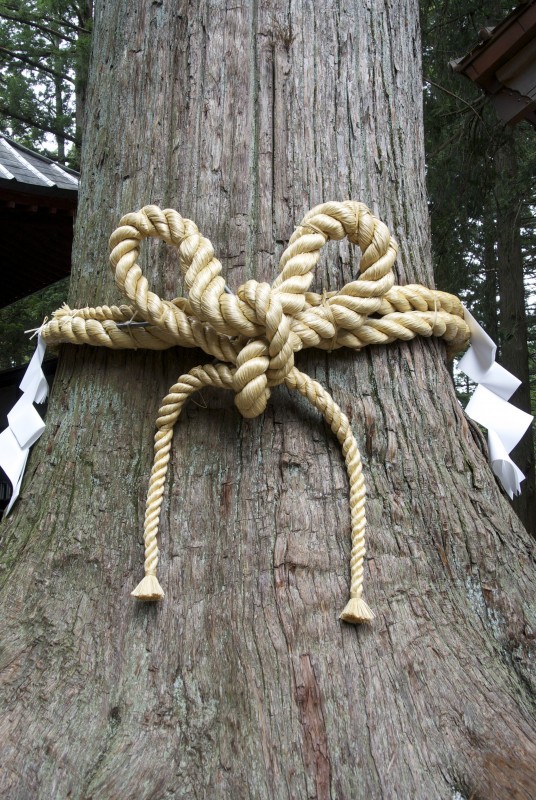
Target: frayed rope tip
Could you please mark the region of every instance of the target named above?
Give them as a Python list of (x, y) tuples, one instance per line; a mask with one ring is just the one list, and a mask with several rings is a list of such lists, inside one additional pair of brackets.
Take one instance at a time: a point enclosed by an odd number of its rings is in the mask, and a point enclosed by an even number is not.
[(131, 593), (132, 596), (139, 600), (152, 602), (160, 600), (164, 597), (164, 593), (155, 575), (146, 575), (138, 585)]
[(372, 611), (366, 602), (360, 597), (351, 597), (339, 618), (344, 621), (351, 624), (368, 623), (372, 621), (375, 617)]

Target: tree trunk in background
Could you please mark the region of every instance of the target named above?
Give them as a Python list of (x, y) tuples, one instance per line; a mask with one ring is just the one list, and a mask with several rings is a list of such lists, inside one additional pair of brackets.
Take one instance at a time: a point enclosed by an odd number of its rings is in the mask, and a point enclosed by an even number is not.
[[(520, 231), (522, 209), (520, 198), (519, 173), (513, 137), (509, 135), (504, 144), (497, 152), (496, 163), (497, 187), (496, 191), (497, 215), (498, 270), (500, 322), (500, 363), (522, 381), (521, 385), (512, 398), (511, 403), (531, 414), (529, 357), (522, 247)], [(513, 459), (525, 475), (522, 494), (513, 500), (513, 507), (528, 531), (536, 537), (536, 483), (533, 430), (531, 425), (527, 432), (512, 453)]]
[[(377, 798), (529, 798), (534, 787), (536, 750), (529, 653), (536, 624), (531, 608), (531, 542), (496, 485), (451, 387), (441, 344), (417, 341), (362, 352), (304, 352), (298, 366), (326, 386), (351, 419), (364, 458), (369, 520), (365, 595), (378, 616), (370, 628), (337, 621), (348, 594), (350, 537), (347, 480), (338, 444), (316, 413), (285, 389), (274, 390), (267, 412), (251, 422), (239, 418), (230, 395), (211, 391), (188, 405), (177, 427), (161, 523), (161, 580), (167, 596), (159, 606), (136, 604), (128, 594), (142, 575), (142, 521), (158, 403), (179, 374), (208, 358), (197, 351), (127, 352), (64, 347), (42, 441), (33, 454), (20, 501), (3, 529), (0, 795), (16, 799), (306, 798), (349, 800)], [(122, 214), (150, 202), (176, 207), (211, 239), (233, 290), (247, 278), (272, 281), (282, 249), (306, 209), (326, 199), (360, 198), (387, 222), (400, 244), (399, 281), (431, 282), (422, 134), (418, 4), (414, 1), (312, 3), (155, 3), (97, 2), (71, 303), (102, 303), (116, 298), (107, 264), (107, 239)], [(155, 291), (168, 298), (180, 293), (176, 255), (153, 241), (141, 263)], [(318, 271), (317, 286), (335, 290), (357, 273), (357, 255), (344, 243), (332, 244)]]
[(90, 58), (91, 32), (93, 17), (93, 0), (81, 0), (77, 7), (77, 22), (79, 27), (89, 32), (84, 34), (80, 31), (78, 35), (75, 80), (76, 139), (80, 143), (86, 128), (85, 121), (85, 115), (87, 99), (89, 58)]
[[(55, 78), (55, 112), (56, 118), (61, 126), (64, 114), (62, 88), (62, 82), (60, 78)], [(65, 138), (56, 133), (57, 155), (58, 163), (65, 164)]]
[(498, 269), (496, 248), (497, 230), (496, 215), (493, 200), (485, 203), (482, 220), (483, 230), (484, 281), (482, 287), (482, 299), (480, 305), (482, 312), (482, 324), (485, 330), (495, 343), (499, 343), (499, 323), (497, 309), (497, 300), (498, 294), (497, 275)]

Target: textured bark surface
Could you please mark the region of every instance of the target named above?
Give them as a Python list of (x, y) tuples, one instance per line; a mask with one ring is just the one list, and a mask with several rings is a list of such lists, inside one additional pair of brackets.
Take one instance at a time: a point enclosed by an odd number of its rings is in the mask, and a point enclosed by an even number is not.
[[(304, 400), (276, 388), (265, 415), (250, 422), (240, 419), (228, 394), (207, 391), (188, 406), (177, 428), (161, 526), (161, 581), (167, 596), (159, 606), (136, 604), (128, 594), (142, 575), (141, 527), (158, 403), (178, 374), (207, 359), (197, 351), (153, 353), (64, 348), (43, 438), (33, 454), (19, 505), (3, 527), (1, 594), (0, 794), (13, 800), (63, 798), (90, 800), (185, 798), (307, 798), (347, 800), (378, 798), (530, 798), (534, 788), (536, 747), (530, 650), (536, 624), (531, 603), (531, 542), (494, 482), (479, 442), (455, 400), (440, 344), (420, 341), (360, 353), (303, 353), (297, 364), (327, 387), (351, 419), (363, 456), (368, 490), (369, 546), (365, 595), (378, 616), (371, 627), (353, 627), (337, 621), (348, 593), (350, 536), (347, 480), (338, 443)], [(319, 201), (350, 197), (364, 200), (389, 224), (400, 244), (399, 281), (431, 282), (423, 161), (418, 11), (415, 0), (398, 2), (188, 3), (97, 2), (71, 304), (103, 303), (116, 297), (107, 267), (107, 239), (121, 214), (150, 202), (175, 206), (212, 240), (232, 289), (248, 277), (272, 280), (280, 252), (303, 213)], [(155, 290), (170, 298), (181, 292), (175, 256), (153, 242), (142, 261)], [(341, 287), (357, 270), (357, 256), (345, 244), (329, 246), (316, 286)]]

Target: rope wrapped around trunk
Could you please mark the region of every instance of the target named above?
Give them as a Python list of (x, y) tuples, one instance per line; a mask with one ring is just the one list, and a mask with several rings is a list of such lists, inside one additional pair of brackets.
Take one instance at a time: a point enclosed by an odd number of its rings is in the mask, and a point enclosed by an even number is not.
[[(206, 385), (234, 390), (237, 408), (244, 417), (253, 418), (264, 412), (272, 387), (282, 384), (301, 393), (321, 412), (341, 444), (349, 477), (352, 542), (350, 599), (340, 618), (354, 623), (372, 620), (373, 614), (362, 597), (365, 548), (365, 490), (360, 455), (347, 418), (324, 388), (294, 367), (294, 353), (313, 346), (330, 351), (344, 346), (359, 350), (366, 345), (413, 339), (416, 335), (443, 337), (451, 354), (465, 348), (470, 336), (459, 298), (418, 285), (396, 286), (393, 268), (398, 249), (386, 226), (361, 202), (328, 202), (312, 209), (296, 229), (280, 261), (280, 272), (272, 284), (247, 281), (233, 295), (227, 287), (210, 241), (201, 234), (194, 223), (173, 210), (149, 206), (124, 216), (110, 239), (112, 267), (118, 289), (128, 299), (128, 305), (73, 310), (64, 305), (40, 331), (47, 344), (69, 343), (131, 349), (136, 348), (163, 349), (175, 346), (199, 347), (217, 360), (181, 376), (164, 399), (156, 421), (155, 456), (149, 484), (144, 529), (145, 553), (145, 577), (131, 594), (142, 600), (157, 600), (164, 596), (156, 575), (158, 560), (157, 534), (173, 428), (188, 397)], [(137, 262), (141, 239), (158, 237), (178, 250), (188, 296), (165, 301), (152, 292)], [(322, 247), (328, 241), (346, 238), (362, 250), (358, 277), (337, 291), (318, 294), (308, 292)]]

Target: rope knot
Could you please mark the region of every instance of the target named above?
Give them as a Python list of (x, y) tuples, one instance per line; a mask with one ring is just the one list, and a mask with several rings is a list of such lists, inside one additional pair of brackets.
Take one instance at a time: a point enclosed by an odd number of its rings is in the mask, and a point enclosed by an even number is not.
[[(158, 557), (157, 535), (173, 428), (188, 397), (206, 385), (234, 390), (239, 413), (251, 419), (263, 413), (272, 387), (282, 383), (306, 397), (324, 417), (341, 444), (349, 477), (352, 542), (350, 600), (341, 617), (348, 622), (370, 621), (373, 616), (362, 595), (365, 550), (365, 490), (360, 455), (347, 418), (324, 388), (294, 367), (294, 354), (303, 348), (318, 347), (329, 350), (347, 346), (359, 351), (365, 345), (412, 339), (417, 335), (443, 337), (452, 353), (463, 349), (470, 336), (458, 298), (420, 286), (394, 286), (393, 266), (398, 249), (385, 224), (376, 218), (364, 204), (348, 201), (321, 204), (308, 212), (293, 234), (280, 259), (280, 271), (272, 285), (249, 280), (234, 294), (228, 290), (210, 241), (201, 235), (196, 225), (173, 210), (149, 206), (123, 217), (110, 240), (112, 267), (118, 289), (130, 301), (128, 305), (79, 309), (61, 308), (40, 330), (45, 343), (96, 344), (114, 349), (135, 348), (165, 349), (175, 346), (200, 347), (218, 362), (197, 367), (181, 377), (164, 399), (157, 421), (154, 464), (149, 483), (144, 528), (145, 554), (145, 577), (132, 594), (142, 600), (156, 601), (164, 595), (156, 576)], [(137, 261), (142, 239), (157, 237), (177, 248), (187, 296), (165, 300), (152, 291)], [(359, 275), (340, 289), (320, 295), (309, 291), (321, 250), (327, 241), (346, 238), (360, 249)]]
[(289, 318), (284, 312), (279, 292), (266, 283), (260, 283), (252, 280), (239, 287), (238, 297), (251, 311), (250, 319), (262, 330), (263, 335), (246, 343), (239, 352), (236, 363), (237, 367), (233, 383), (236, 394), (235, 402), (240, 412), (244, 417), (251, 418), (263, 413), (270, 393), (269, 388), (283, 383), (294, 366), (294, 347), (299, 348), (300, 341), (293, 337)]

